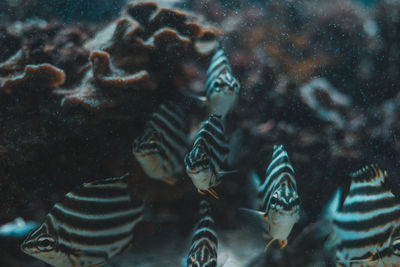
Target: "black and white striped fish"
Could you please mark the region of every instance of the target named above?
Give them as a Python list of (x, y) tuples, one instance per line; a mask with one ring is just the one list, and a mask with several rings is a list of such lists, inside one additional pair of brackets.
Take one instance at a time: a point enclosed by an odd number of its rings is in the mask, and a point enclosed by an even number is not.
[(236, 102), (240, 91), (240, 86), (238, 80), (233, 76), (231, 67), (223, 49), (220, 44), (217, 48), (215, 53), (211, 60), (211, 63), (209, 67), (207, 72), (206, 91), (206, 103), (208, 107), (209, 114), (218, 114), (224, 116), (226, 115)]
[(336, 254), (337, 266), (400, 266), (400, 203), (391, 192), (389, 178), (386, 172), (381, 170), (377, 165), (371, 165), (363, 168), (352, 174), (352, 181), (347, 194), (339, 190), (332, 203), (332, 207), (336, 207), (333, 211), (333, 224), (337, 241)]
[(200, 193), (203, 194), (207, 191), (216, 198), (218, 197), (215, 191), (212, 187), (218, 184), (222, 175), (228, 173), (222, 170), (226, 162), (229, 152), (229, 146), (225, 137), (224, 128), (221, 115), (216, 115), (212, 114), (206, 121), (196, 137), (192, 150), (186, 155), (184, 160), (186, 167), (186, 172)]
[(169, 184), (174, 184), (177, 180), (177, 175), (183, 172), (184, 168), (182, 159), (187, 151), (187, 128), (185, 123), (183, 110), (179, 106), (169, 103), (167, 104), (162, 104), (156, 112), (152, 116), (146, 127), (144, 134), (135, 140), (133, 146), (133, 153), (135, 157), (141, 165), (146, 174), (153, 179), (161, 180)]
[(105, 262), (112, 257), (124, 251), (131, 243), (133, 236), (133, 231), (137, 223), (141, 221), (143, 216), (144, 203), (133, 203), (128, 192), (127, 175), (122, 177), (105, 179), (83, 184), (80, 188), (67, 194), (61, 202), (55, 204), (41, 225), (29, 234), (21, 246), (22, 251), (53, 266), (69, 267), (76, 266), (97, 266)]
[(286, 246), (288, 237), (295, 223), (299, 220), (300, 204), (300, 199), (298, 195), (296, 181), (294, 175), (294, 170), (289, 160), (288, 154), (285, 150), (283, 145), (278, 146), (274, 146), (274, 150), (271, 162), (267, 169), (264, 182), (262, 184), (259, 178), (254, 172), (249, 175), (253, 183), (258, 189), (258, 210), (247, 210), (258, 216), (263, 218), (263, 225), (265, 236), (271, 239), (267, 245), (266, 248), (276, 239), (282, 248)]
[(200, 204), (200, 219), (195, 228), (192, 240), (192, 244), (187, 258), (187, 267), (217, 267), (217, 255), (218, 241), (217, 236), (214, 230), (214, 221), (211, 215), (211, 211), (210, 206), (208, 202), (203, 199)]

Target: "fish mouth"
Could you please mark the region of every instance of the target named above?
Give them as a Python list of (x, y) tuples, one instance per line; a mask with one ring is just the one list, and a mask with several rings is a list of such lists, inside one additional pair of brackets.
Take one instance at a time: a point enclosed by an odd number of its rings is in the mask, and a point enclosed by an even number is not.
[(136, 157), (144, 157), (153, 155), (158, 153), (160, 151), (155, 147), (152, 149), (138, 149), (133, 151), (133, 153), (134, 153)]
[(24, 243), (20, 245), (20, 250), (25, 253), (30, 255), (37, 254), (33, 248), (32, 250), (33, 246), (29, 246), (29, 244)]
[(189, 174), (197, 174), (203, 171), (204, 169), (197, 170), (189, 169), (187, 170)]
[(234, 94), (235, 92), (235, 88), (230, 86), (228, 86), (224, 88), (223, 92), (227, 94)]
[(151, 155), (151, 153), (147, 152), (134, 152), (135, 156), (135, 157), (142, 158), (146, 157)]

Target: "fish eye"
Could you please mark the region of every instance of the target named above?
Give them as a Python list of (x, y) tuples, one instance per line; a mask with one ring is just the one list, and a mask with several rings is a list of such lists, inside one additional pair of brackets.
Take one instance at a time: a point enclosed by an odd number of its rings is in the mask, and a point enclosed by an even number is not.
[(215, 81), (213, 85), (213, 87), (214, 87), (216, 92), (219, 92), (221, 89), (221, 85), (220, 81)]
[(272, 196), (270, 201), (271, 205), (275, 205), (277, 203), (277, 199), (274, 195), (273, 198)]
[(398, 256), (400, 256), (400, 240), (399, 238), (395, 240), (392, 243), (392, 249), (394, 254)]
[(39, 237), (37, 240), (37, 242), (39, 250), (44, 251), (50, 251), (54, 249), (55, 245), (55, 241), (52, 237), (46, 236), (42, 237)]

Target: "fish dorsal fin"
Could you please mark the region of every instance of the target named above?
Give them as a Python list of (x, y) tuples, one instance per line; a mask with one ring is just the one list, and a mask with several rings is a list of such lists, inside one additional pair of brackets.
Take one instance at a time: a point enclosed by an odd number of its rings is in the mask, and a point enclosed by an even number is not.
[(369, 182), (375, 184), (388, 184), (388, 178), (389, 180), (386, 170), (382, 171), (378, 165), (379, 164), (373, 163), (375, 164), (368, 165), (350, 174), (352, 178), (352, 182), (358, 183), (365, 182)]
[(272, 160), (274, 160), (278, 158), (279, 157), (281, 161), (286, 163), (289, 164), (290, 164), (290, 162), (288, 154), (283, 144), (279, 145), (274, 145), (272, 157)]
[(279, 145), (274, 145), (272, 157), (272, 160), (267, 169), (266, 173), (266, 177), (270, 176), (269, 175), (276, 166), (280, 164), (285, 164), (287, 168), (292, 175), (294, 175), (294, 170), (289, 159), (288, 153), (287, 152), (283, 144)]
[(211, 206), (210, 206), (209, 202), (203, 199), (203, 200), (200, 201), (200, 212), (199, 210), (200, 216), (205, 216), (209, 214), (210, 214), (211, 210)]

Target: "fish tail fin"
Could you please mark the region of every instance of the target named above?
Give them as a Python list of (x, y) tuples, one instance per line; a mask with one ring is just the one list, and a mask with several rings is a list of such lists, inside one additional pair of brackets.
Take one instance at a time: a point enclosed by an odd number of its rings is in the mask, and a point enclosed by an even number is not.
[(234, 131), (230, 137), (229, 144), (229, 152), (228, 156), (227, 161), (228, 166), (233, 166), (237, 164), (239, 159), (240, 151), (241, 145), (243, 141), (243, 133), (241, 129), (238, 129)]
[(339, 241), (336, 233), (335, 233), (333, 221), (340, 207), (342, 200), (342, 189), (339, 188), (334, 194), (332, 198), (328, 202), (322, 211), (321, 216), (317, 222), (318, 228), (316, 233), (316, 237), (324, 242), (324, 252), (329, 258), (333, 257), (331, 252), (336, 250), (335, 249)]
[(322, 212), (322, 219), (329, 220), (327, 221), (332, 221), (333, 219), (333, 218), (339, 209), (341, 201), (342, 189), (339, 188), (334, 194), (332, 198), (329, 200), (327, 204), (324, 208)]
[(248, 190), (250, 197), (250, 206), (253, 208), (258, 208), (259, 202), (258, 196), (259, 192), (259, 189), (261, 185), (261, 180), (259, 176), (254, 170), (250, 170), (249, 174), (248, 175)]

